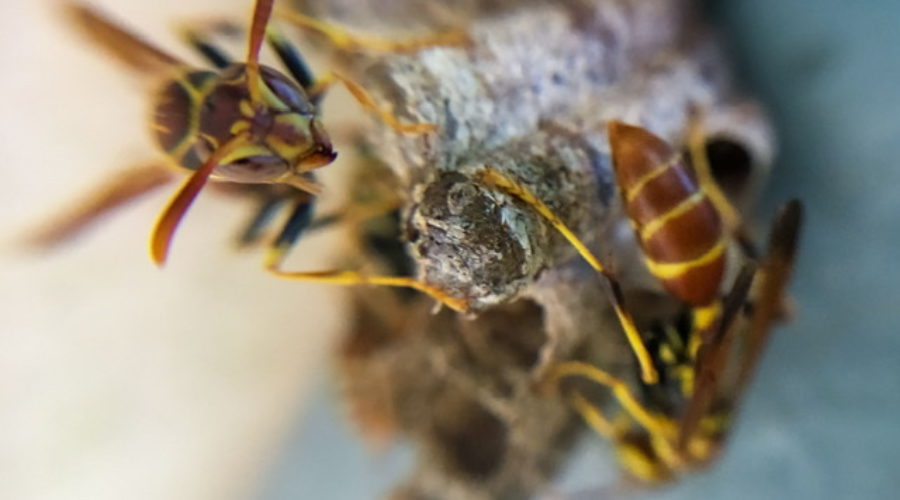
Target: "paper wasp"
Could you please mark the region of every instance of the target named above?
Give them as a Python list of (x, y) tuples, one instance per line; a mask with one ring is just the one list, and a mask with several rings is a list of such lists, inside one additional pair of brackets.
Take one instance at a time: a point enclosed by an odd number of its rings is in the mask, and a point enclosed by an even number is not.
[(713, 461), (725, 440), (735, 412), (765, 344), (770, 330), (783, 313), (785, 288), (793, 263), (802, 214), (799, 203), (793, 202), (783, 207), (772, 227), (768, 250), (760, 263), (754, 280), (754, 266), (746, 266), (722, 303), (722, 313), (715, 329), (705, 338), (700, 338), (701, 331), (692, 320), (689, 308), (682, 310), (677, 320), (663, 321), (650, 330), (649, 344), (652, 361), (661, 378), (654, 384), (641, 383), (637, 392), (621, 379), (599, 368), (583, 362), (565, 362), (551, 369), (548, 381), (555, 385), (568, 378), (580, 377), (608, 388), (621, 408), (614, 418), (608, 418), (600, 407), (584, 396), (582, 385), (568, 392), (570, 402), (592, 428), (615, 444), (619, 460), (630, 475), (643, 482), (657, 483), (674, 479), (680, 474), (706, 465)]
[[(551, 368), (546, 381), (555, 388), (566, 378), (581, 377), (608, 388), (623, 410), (619, 418), (609, 420), (602, 410), (577, 390), (570, 392), (570, 401), (592, 428), (615, 443), (622, 463), (631, 475), (645, 482), (666, 481), (681, 472), (709, 462), (724, 439), (731, 415), (756, 364), (769, 330), (782, 313), (785, 287), (792, 267), (803, 211), (798, 201), (786, 204), (772, 226), (768, 250), (759, 263), (734, 210), (713, 179), (701, 134), (694, 128), (689, 139), (690, 164), (685, 155), (645, 129), (612, 121), (608, 126), (615, 176), (628, 219), (634, 229), (648, 269), (661, 283), (670, 296), (682, 304), (679, 320), (666, 320), (641, 335), (627, 309), (619, 280), (592, 254), (555, 214), (525, 187), (488, 167), (480, 177), (531, 206), (554, 225), (592, 266), (606, 278), (610, 298), (640, 367), (640, 396), (625, 381), (593, 365), (577, 361), (563, 362)], [(729, 240), (744, 246), (748, 260), (725, 298), (720, 297)]]
[[(282, 278), (342, 284), (366, 284), (408, 287), (424, 292), (456, 310), (464, 309), (466, 304), (429, 285), (404, 276), (367, 276), (351, 271), (287, 272), (280, 269), (281, 261), (312, 220), (313, 202), (321, 189), (314, 179), (314, 171), (333, 162), (337, 156), (317, 110), (320, 102), (333, 82), (343, 83), (362, 106), (398, 132), (416, 134), (432, 132), (435, 127), (428, 123), (406, 124), (378, 106), (373, 97), (351, 79), (335, 74), (318, 81), (296, 48), (270, 24), (275, 0), (256, 0), (249, 28), (247, 56), (244, 62), (236, 63), (203, 32), (188, 29), (186, 39), (214, 69), (193, 67), (126, 30), (93, 9), (76, 3), (66, 4), (67, 14), (85, 33), (119, 61), (158, 83), (152, 97), (151, 133), (154, 141), (171, 167), (191, 174), (160, 215), (151, 234), (150, 254), (158, 266), (166, 262), (171, 241), (182, 218), (210, 178), (234, 185), (229, 190), (261, 198), (261, 207), (241, 239), (251, 243), (281, 205), (292, 204), (291, 213), (265, 258), (265, 269)], [(95, 196), (38, 239), (50, 245), (69, 236), (106, 211), (168, 182), (171, 170), (153, 165), (130, 171), (101, 188)], [(288, 73), (283, 72), (258, 62), (264, 40), (268, 42)], [(318, 22), (313, 28), (334, 39), (354, 40), (353, 36)], [(305, 17), (294, 14), (289, 20), (303, 26)], [(427, 41), (419, 41), (413, 48), (427, 47)], [(411, 50), (406, 44), (398, 44), (402, 50)]]

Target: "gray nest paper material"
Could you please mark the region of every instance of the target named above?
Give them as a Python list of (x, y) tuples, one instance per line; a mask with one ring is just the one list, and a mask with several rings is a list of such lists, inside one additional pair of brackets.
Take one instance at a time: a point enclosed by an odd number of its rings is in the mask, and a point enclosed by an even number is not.
[[(459, 297), (466, 297), (475, 310), (510, 301), (522, 295), (544, 270), (551, 269), (575, 254), (529, 207), (479, 183), (473, 175), (488, 164), (529, 187), (600, 254), (626, 255), (616, 266), (630, 269), (633, 243), (613, 227), (623, 219), (614, 192), (605, 123), (612, 119), (640, 125), (676, 144), (683, 143), (692, 109), (699, 111), (710, 137), (723, 136), (742, 145), (752, 156), (755, 168), (753, 181), (746, 184), (746, 202), (751, 200), (772, 159), (772, 141), (768, 123), (756, 105), (737, 90), (717, 40), (697, 21), (684, 1), (666, 0), (525, 2), (415, 2), (372, 0), (364, 2), (304, 2), (304, 10), (356, 31), (396, 38), (421, 35), (424, 29), (464, 28), (473, 42), (467, 47), (433, 47), (409, 54), (360, 54), (342, 58), (343, 67), (404, 120), (437, 124), (437, 133), (424, 136), (404, 135), (375, 123), (369, 139), (379, 155), (403, 179), (413, 250), (423, 279)], [(393, 19), (389, 12), (404, 12)]]
[[(337, 63), (406, 121), (436, 123), (436, 134), (404, 136), (373, 120), (367, 139), (381, 161), (396, 171), (405, 204), (403, 222), (420, 278), (470, 302), (478, 319), (467, 319), (446, 311), (434, 317), (423, 313), (422, 307), (406, 309), (403, 322), (373, 321), (373, 311), (385, 309), (372, 292), (354, 294), (354, 307), (360, 323), (348, 342), (382, 327), (378, 349), (345, 359), (345, 376), (351, 392), (373, 394), (359, 384), (382, 384), (390, 425), (413, 437), (423, 451), (417, 470), (396, 493), (401, 498), (517, 498), (534, 494), (551, 478), (568, 452), (577, 423), (563, 401), (535, 391), (535, 382), (548, 364), (578, 356), (621, 374), (635, 368), (595, 272), (575, 258), (573, 248), (527, 205), (478, 181), (478, 172), (488, 165), (528, 187), (576, 231), (600, 257), (610, 257), (627, 289), (660, 290), (644, 269), (616, 194), (604, 124), (613, 119), (641, 125), (676, 145), (684, 142), (693, 109), (699, 112), (708, 135), (737, 143), (749, 153), (753, 169), (735, 198), (745, 207), (752, 202), (773, 156), (771, 131), (758, 106), (736, 88), (718, 41), (693, 14), (686, 2), (676, 0), (435, 2), (372, 0), (299, 1), (302, 11), (357, 31), (395, 38), (449, 28), (464, 29), (473, 43), (464, 47), (433, 47), (407, 54), (335, 53)], [(536, 338), (527, 348), (508, 339)]]

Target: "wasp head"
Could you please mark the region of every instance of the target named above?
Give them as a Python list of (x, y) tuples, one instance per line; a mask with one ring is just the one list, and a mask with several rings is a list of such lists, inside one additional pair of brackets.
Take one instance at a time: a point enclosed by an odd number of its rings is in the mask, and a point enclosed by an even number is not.
[(269, 67), (259, 67), (258, 95), (255, 99), (248, 83), (246, 65), (235, 64), (220, 74), (199, 70), (186, 71), (167, 83), (157, 95), (153, 120), (154, 135), (159, 146), (180, 165), (190, 170), (196, 170), (224, 145), (229, 144), (229, 152), (219, 159), (211, 175), (221, 180), (243, 183), (287, 183), (303, 188), (313, 184), (301, 182), (307, 172), (332, 162), (336, 158), (330, 139), (305, 92), (286, 76)]
[(260, 68), (259, 99), (254, 99), (247, 80), (246, 65), (233, 65), (221, 74), (219, 82), (209, 93), (202, 103), (199, 118), (199, 131), (202, 139), (215, 149), (238, 136), (246, 137), (222, 159), (213, 174), (220, 179), (248, 183), (284, 183), (293, 184), (307, 172), (330, 163), (335, 159), (336, 154), (313, 105), (303, 90), (278, 71), (264, 66)]

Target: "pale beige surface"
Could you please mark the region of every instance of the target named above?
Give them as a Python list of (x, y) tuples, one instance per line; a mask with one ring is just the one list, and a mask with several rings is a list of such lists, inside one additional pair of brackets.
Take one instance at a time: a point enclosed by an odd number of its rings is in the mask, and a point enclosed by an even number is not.
[[(72, 245), (46, 255), (29, 254), (14, 246), (16, 238), (124, 164), (152, 156), (143, 121), (146, 102), (141, 86), (69, 29), (59, 16), (56, 1), (7, 1), (0, 3), (0, 95), (4, 101), (0, 124), (0, 396), (0, 498), (181, 499), (245, 498), (257, 492), (257, 482), (314, 382), (327, 374), (327, 347), (339, 325), (338, 289), (277, 281), (260, 272), (258, 255), (240, 255), (229, 246), (231, 236), (248, 214), (248, 205), (206, 194), (191, 211), (175, 243), (172, 261), (163, 272), (151, 266), (145, 244), (151, 223), (170, 192), (166, 190), (120, 212)], [(246, 16), (249, 0), (107, 0), (94, 3), (183, 56), (188, 55), (170, 31), (174, 20), (214, 13)], [(323, 250), (334, 246), (327, 238), (312, 237), (291, 260), (294, 267), (327, 266)]]

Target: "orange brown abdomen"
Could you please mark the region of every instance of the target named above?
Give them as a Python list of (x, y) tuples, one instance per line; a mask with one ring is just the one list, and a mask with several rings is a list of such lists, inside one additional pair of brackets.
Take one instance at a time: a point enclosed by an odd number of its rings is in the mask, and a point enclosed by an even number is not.
[(649, 269), (663, 284), (668, 291), (681, 300), (697, 307), (711, 304), (718, 295), (725, 267), (725, 234), (721, 217), (701, 187), (693, 171), (679, 151), (645, 129), (611, 121), (608, 127), (614, 169), (626, 212), (634, 227)]

